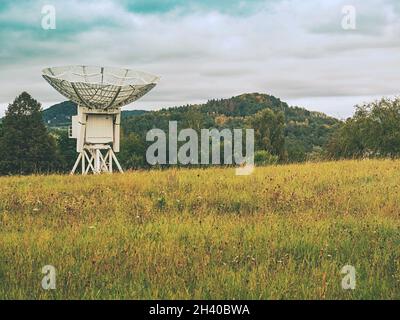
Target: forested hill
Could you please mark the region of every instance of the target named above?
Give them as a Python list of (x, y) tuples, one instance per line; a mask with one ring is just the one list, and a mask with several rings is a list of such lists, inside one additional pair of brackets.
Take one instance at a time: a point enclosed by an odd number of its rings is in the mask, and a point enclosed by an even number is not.
[[(174, 120), (178, 121), (181, 127), (192, 128), (196, 130), (203, 128), (240, 128), (249, 127), (252, 118), (262, 110), (268, 109), (277, 114), (281, 112), (284, 116), (284, 126), (285, 144), (289, 159), (293, 161), (301, 161), (314, 152), (318, 153), (328, 140), (330, 136), (337, 127), (340, 121), (322, 113), (309, 111), (303, 108), (291, 107), (286, 103), (275, 97), (264, 94), (252, 93), (254, 94), (245, 94), (227, 99), (211, 100), (204, 104), (177, 107), (148, 112), (138, 111), (123, 111), (123, 127), (124, 135), (135, 134), (143, 140), (148, 130), (156, 127), (168, 131), (168, 122)], [(48, 109), (43, 112), (43, 119), (49, 127), (57, 127), (69, 125), (71, 121), (71, 116), (76, 114), (76, 106), (70, 102), (64, 102)]]
[(216, 100), (211, 100), (204, 104), (198, 105), (190, 105), (146, 113), (135, 117), (128, 117), (123, 122), (123, 129), (126, 134), (135, 133), (141, 136), (150, 129), (155, 128), (166, 130), (168, 126), (168, 121), (175, 120), (179, 121), (180, 127), (188, 127), (198, 130), (202, 128), (242, 128), (251, 126), (252, 119), (261, 111), (268, 109), (276, 113), (284, 113), (284, 127), (285, 143), (289, 161), (301, 161), (313, 153), (319, 153), (327, 142), (332, 133), (337, 129), (340, 121), (322, 113), (309, 111), (303, 108), (289, 106), (276, 97), (264, 94), (252, 93), (254, 94), (245, 94), (228, 99)]

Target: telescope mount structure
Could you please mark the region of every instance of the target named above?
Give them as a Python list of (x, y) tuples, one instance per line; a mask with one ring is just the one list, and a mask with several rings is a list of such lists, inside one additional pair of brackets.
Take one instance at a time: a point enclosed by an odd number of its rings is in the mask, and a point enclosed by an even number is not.
[(69, 129), (69, 137), (77, 140), (76, 150), (79, 154), (71, 173), (75, 174), (79, 169), (82, 175), (106, 173), (113, 173), (115, 164), (119, 172), (124, 172), (115, 154), (120, 152), (120, 142), (121, 108), (137, 100), (154, 88), (159, 81), (159, 77), (147, 73), (125, 69), (102, 67), (80, 66), (45, 68), (42, 75), (46, 81), (65, 97), (77, 104), (78, 114), (72, 117), (72, 125)]

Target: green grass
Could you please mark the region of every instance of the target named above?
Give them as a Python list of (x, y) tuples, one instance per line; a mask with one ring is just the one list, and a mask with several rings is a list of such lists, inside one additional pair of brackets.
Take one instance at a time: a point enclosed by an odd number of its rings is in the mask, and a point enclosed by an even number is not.
[[(123, 175), (79, 177), (61, 176), (8, 177), (0, 178), (0, 299), (400, 299), (400, 161), (377, 161), (353, 161), (257, 168), (252, 176), (236, 177), (233, 169), (181, 170), (134, 172)], [(57, 270), (57, 290), (43, 291), (41, 268), (52, 264)], [(356, 268), (357, 290), (343, 291), (341, 269), (348, 264)]]

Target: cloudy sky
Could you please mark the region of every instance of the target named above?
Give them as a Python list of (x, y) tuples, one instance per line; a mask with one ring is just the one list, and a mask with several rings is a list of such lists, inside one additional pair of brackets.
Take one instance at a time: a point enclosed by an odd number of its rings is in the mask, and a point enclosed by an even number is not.
[[(249, 92), (260, 92), (274, 95), (289, 103), (324, 112), (337, 117), (344, 118), (351, 115), (355, 104), (385, 96), (396, 96), (400, 90), (400, 0), (199, 0), (45, 0), (0, 0), (0, 115), (4, 114), (5, 107), (22, 91), (27, 91), (46, 106), (66, 100), (41, 78), (41, 71), (44, 67), (77, 64), (129, 67), (159, 75), (163, 78), (158, 87), (145, 97), (127, 108), (153, 109), (190, 103), (204, 102), (211, 98), (226, 98)], [(56, 10), (56, 30), (42, 29), (43, 5), (53, 5)], [(343, 9), (348, 4), (356, 9), (356, 30), (347, 30), (342, 27)]]

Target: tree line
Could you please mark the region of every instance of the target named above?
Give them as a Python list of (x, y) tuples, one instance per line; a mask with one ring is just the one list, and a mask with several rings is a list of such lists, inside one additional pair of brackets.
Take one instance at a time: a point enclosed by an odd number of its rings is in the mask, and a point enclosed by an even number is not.
[(347, 119), (333, 135), (326, 147), (326, 152), (329, 157), (336, 159), (356, 158), (379, 157), (388, 157), (392, 158), (400, 156), (400, 98), (392, 99), (384, 98), (379, 101), (361, 105), (356, 107), (355, 115), (351, 118)]
[[(311, 160), (328, 160), (371, 157), (396, 157), (400, 155), (400, 99), (384, 99), (357, 107), (354, 116), (342, 122), (324, 115), (310, 112), (304, 109), (290, 107), (272, 96), (252, 94), (221, 100), (212, 100), (204, 105), (179, 107), (141, 114), (125, 118), (122, 125), (123, 131), (122, 135), (121, 152), (118, 156), (121, 163), (125, 169), (135, 169), (150, 168), (145, 159), (145, 154), (150, 142), (146, 142), (145, 136), (148, 130), (155, 128), (167, 130), (169, 121), (177, 121), (182, 128), (191, 128), (199, 131), (204, 128), (214, 128), (218, 129), (251, 128), (255, 130), (255, 162), (260, 165), (296, 162)], [(75, 149), (76, 141), (68, 138), (68, 131), (64, 128), (47, 128), (42, 118), (41, 104), (24, 91), (9, 106), (0, 124), (0, 175), (43, 173), (64, 173), (70, 170), (77, 156)]]

